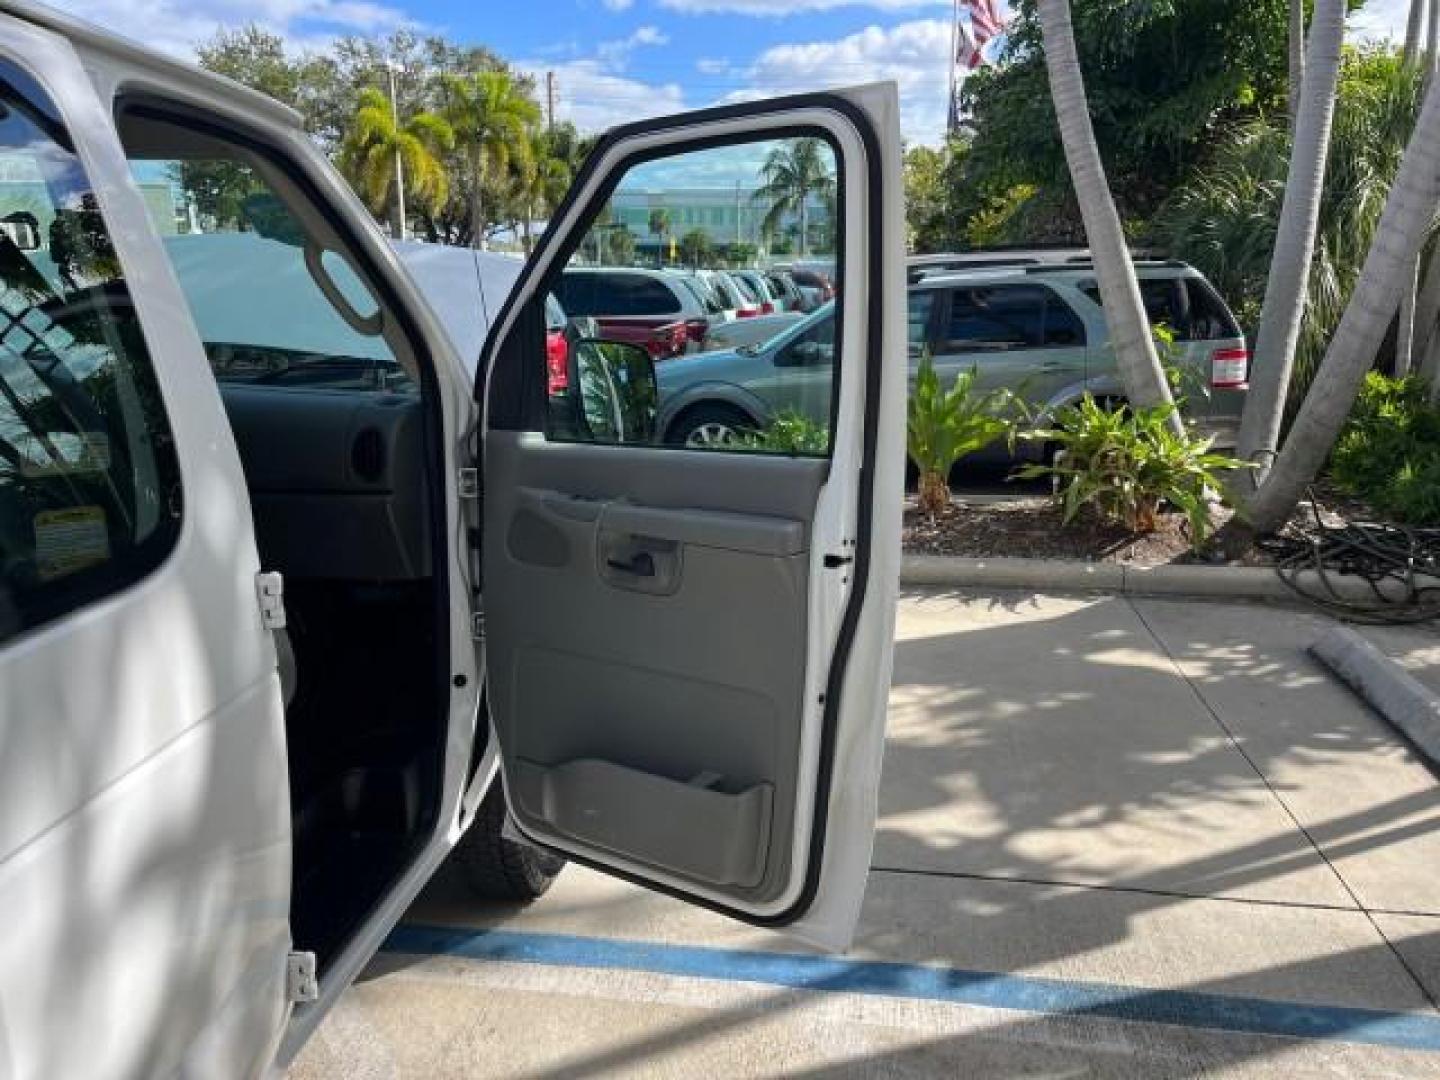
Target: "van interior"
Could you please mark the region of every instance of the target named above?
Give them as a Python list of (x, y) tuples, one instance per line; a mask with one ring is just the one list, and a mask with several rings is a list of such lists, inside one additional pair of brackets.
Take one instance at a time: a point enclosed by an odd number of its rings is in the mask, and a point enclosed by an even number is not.
[(437, 438), (423, 356), (348, 254), (349, 244), (278, 155), (232, 132), (136, 100), (118, 113), (121, 135), (139, 185), (176, 185), (183, 195), (182, 211), (167, 221), (173, 199), (155, 199), (157, 223), (216, 376), (245, 473), (262, 569), (283, 574), (287, 628), (276, 633), (286, 708), (294, 844), (291, 919), (295, 948), (314, 951), (323, 973), (417, 855), (434, 828), (440, 801), (448, 699), (448, 601), (443, 573), (443, 526), (436, 524)]

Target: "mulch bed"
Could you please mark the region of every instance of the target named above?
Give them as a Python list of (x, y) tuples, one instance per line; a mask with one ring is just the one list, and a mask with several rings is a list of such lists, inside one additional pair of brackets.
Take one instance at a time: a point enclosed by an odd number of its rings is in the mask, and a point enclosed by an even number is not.
[[(1043, 495), (1025, 495), (1004, 501), (967, 502), (961, 491), (948, 511), (932, 517), (917, 510), (913, 497), (907, 499), (904, 517), (903, 542), (906, 553), (981, 558), (1012, 557), (1153, 565), (1176, 563), (1224, 563), (1217, 554), (1196, 554), (1191, 550), (1188, 523), (1182, 514), (1162, 513), (1159, 528), (1151, 534), (1137, 534), (1084, 513), (1067, 526), (1060, 511)], [(1346, 520), (1375, 520), (1368, 508), (1322, 484), (1317, 490), (1326, 524), (1339, 524)], [(1314, 522), (1312, 506), (1307, 501), (1298, 508), (1287, 529)], [(1265, 566), (1272, 563), (1263, 551), (1255, 550), (1229, 565)], [(1221, 527), (1232, 512), (1221, 507), (1215, 513), (1215, 528)]]

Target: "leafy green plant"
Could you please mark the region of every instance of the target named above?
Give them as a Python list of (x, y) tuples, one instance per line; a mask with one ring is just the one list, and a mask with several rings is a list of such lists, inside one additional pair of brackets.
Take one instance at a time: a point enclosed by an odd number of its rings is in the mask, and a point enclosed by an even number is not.
[(1440, 524), (1440, 410), (1429, 403), (1427, 386), (1414, 377), (1396, 380), (1374, 372), (1368, 374), (1351, 416), (1331, 456), (1331, 476), (1341, 489), (1365, 499), (1377, 510), (1403, 522), (1419, 525)]
[(1211, 452), (1211, 439), (1175, 433), (1168, 420), (1176, 406), (1168, 404), (1147, 408), (1108, 408), (1087, 394), (1078, 405), (1060, 411), (1051, 427), (1026, 433), (1021, 437), (1054, 446), (1058, 450), (1052, 463), (1026, 465), (1016, 472), (1019, 478), (1053, 477), (1057, 481), (1056, 496), (1068, 525), (1087, 506), (1107, 521), (1117, 522), (1136, 533), (1154, 531), (1161, 508), (1167, 503), (1187, 516), (1192, 547), (1199, 548), (1211, 534), (1210, 499), (1222, 486), (1220, 474), (1243, 466), (1232, 458)]
[(1027, 415), (1024, 403), (1014, 392), (1003, 388), (981, 393), (974, 388), (977, 374), (973, 369), (959, 374), (950, 390), (943, 389), (928, 349), (922, 354), (914, 390), (909, 398), (907, 425), (908, 452), (920, 471), (919, 508), (932, 515), (943, 511), (951, 504), (947, 477), (957, 461), (1003, 437), (1013, 444), (1018, 422)]
[(777, 453), (822, 455), (828, 452), (830, 437), (828, 428), (797, 412), (788, 410), (780, 413), (764, 430), (741, 434), (741, 443), (748, 448)]

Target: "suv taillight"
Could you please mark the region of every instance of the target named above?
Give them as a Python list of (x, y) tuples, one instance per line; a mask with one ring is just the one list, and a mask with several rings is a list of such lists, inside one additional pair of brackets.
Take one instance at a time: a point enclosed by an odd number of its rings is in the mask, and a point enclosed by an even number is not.
[(1211, 386), (1217, 389), (1245, 389), (1248, 385), (1248, 372), (1250, 356), (1248, 349), (1242, 348), (1223, 348), (1215, 350), (1212, 354), (1212, 367)]
[(775, 313), (775, 306), (773, 302), (769, 301), (764, 301), (761, 305), (761, 315), (770, 315)]
[(546, 351), (547, 389), (549, 396), (555, 396), (565, 393), (568, 388), (568, 344), (562, 330), (551, 330), (547, 332)]
[(698, 345), (703, 341), (709, 329), (709, 319), (689, 319), (685, 324), (689, 339)]

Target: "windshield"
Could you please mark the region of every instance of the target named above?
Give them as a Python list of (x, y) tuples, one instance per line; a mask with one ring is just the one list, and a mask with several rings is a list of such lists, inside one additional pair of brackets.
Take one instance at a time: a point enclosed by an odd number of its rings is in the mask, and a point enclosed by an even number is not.
[(800, 337), (823, 322), (833, 321), (835, 305), (834, 301), (829, 301), (807, 317), (797, 322), (786, 321), (783, 326), (760, 342), (738, 348), (736, 352), (745, 355), (750, 355), (776, 347), (782, 347), (790, 341)]

